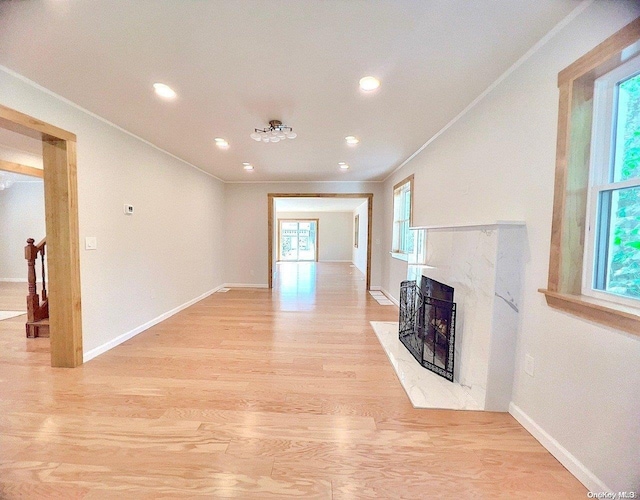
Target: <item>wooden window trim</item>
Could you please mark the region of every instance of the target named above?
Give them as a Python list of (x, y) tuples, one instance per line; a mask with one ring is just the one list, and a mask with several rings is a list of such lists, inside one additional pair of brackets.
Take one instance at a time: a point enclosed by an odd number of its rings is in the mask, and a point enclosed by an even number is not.
[(585, 240), (586, 206), (589, 183), (589, 170), (594, 81), (640, 53), (640, 16), (558, 74), (559, 97), (559, 111), (553, 212), (548, 281), (547, 288), (538, 290), (545, 295), (549, 306), (592, 321), (640, 336), (640, 308), (628, 307), (582, 295), (582, 277)]
[[(393, 186), (393, 220), (392, 231), (395, 226), (397, 222), (402, 222), (406, 219), (398, 220), (395, 219), (395, 200), (396, 192), (399, 188), (408, 183), (409, 184), (410, 202), (409, 227), (413, 226), (414, 198), (414, 175), (412, 174), (404, 179)], [(409, 255), (408, 252), (401, 251), (399, 248), (395, 248), (396, 242), (392, 240), (392, 252), (390, 253), (400, 256), (404, 256)]]

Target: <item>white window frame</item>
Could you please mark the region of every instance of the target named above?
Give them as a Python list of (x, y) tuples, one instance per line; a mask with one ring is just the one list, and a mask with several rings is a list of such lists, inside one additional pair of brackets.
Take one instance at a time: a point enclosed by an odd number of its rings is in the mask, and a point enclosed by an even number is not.
[[(393, 214), (392, 237), (392, 255), (406, 261), (410, 253), (406, 247), (407, 243), (407, 237), (410, 233), (410, 229), (408, 229), (405, 238), (401, 238), (401, 233), (400, 228), (403, 224), (408, 223), (408, 228), (412, 227), (413, 223), (413, 203), (414, 199), (413, 180), (413, 175), (404, 179), (394, 186), (393, 191)], [(399, 210), (397, 204), (402, 192), (408, 192), (410, 197), (409, 204), (409, 215), (408, 219), (404, 218), (397, 218)]]
[(617, 182), (611, 180), (611, 171), (614, 167), (613, 153), (619, 153), (618, 148), (612, 151), (613, 142), (616, 138), (614, 108), (617, 95), (617, 83), (640, 73), (640, 55), (595, 80), (589, 179), (589, 189), (587, 200), (584, 259), (582, 282), (582, 294), (626, 306), (640, 307), (640, 299), (634, 298), (595, 288), (596, 274), (596, 247), (598, 240), (598, 220), (600, 213), (598, 202), (602, 192), (640, 186), (640, 178)]

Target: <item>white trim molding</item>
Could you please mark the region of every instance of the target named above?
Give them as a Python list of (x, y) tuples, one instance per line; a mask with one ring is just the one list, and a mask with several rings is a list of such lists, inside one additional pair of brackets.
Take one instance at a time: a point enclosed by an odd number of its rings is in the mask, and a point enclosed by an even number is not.
[(512, 402), (509, 404), (509, 413), (565, 467), (572, 474), (591, 492), (614, 492), (610, 488), (565, 448), (532, 419), (520, 408)]
[(268, 288), (268, 284), (259, 284), (239, 283), (225, 283), (222, 287), (229, 288), (257, 288), (259, 289)]
[(175, 308), (170, 310), (151, 320), (109, 341), (102, 345), (83, 353), (83, 364), (94, 358), (108, 351), (148, 329), (167, 319), (172, 316), (209, 296), (225, 286), (220, 285), (191, 300)]
[(25, 278), (0, 278), (0, 282), (20, 283), (27, 283), (27, 279)]

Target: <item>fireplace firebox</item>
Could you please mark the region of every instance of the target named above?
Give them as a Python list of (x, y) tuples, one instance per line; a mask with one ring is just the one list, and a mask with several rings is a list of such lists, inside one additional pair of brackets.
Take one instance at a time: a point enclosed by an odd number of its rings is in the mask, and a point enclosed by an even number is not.
[(453, 301), (454, 295), (454, 288), (427, 277), (423, 276), (419, 287), (415, 281), (405, 281), (401, 282), (399, 329), (399, 339), (422, 366), (453, 382), (454, 362), (456, 305)]

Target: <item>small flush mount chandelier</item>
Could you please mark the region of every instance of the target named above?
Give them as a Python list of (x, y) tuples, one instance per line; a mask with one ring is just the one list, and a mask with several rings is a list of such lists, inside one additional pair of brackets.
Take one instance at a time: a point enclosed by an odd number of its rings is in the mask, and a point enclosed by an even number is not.
[(284, 125), (278, 120), (271, 120), (269, 123), (269, 127), (264, 129), (254, 129), (254, 132), (250, 134), (250, 137), (256, 141), (261, 141), (266, 143), (271, 142), (278, 142), (285, 139), (295, 139), (297, 135), (292, 128)]

